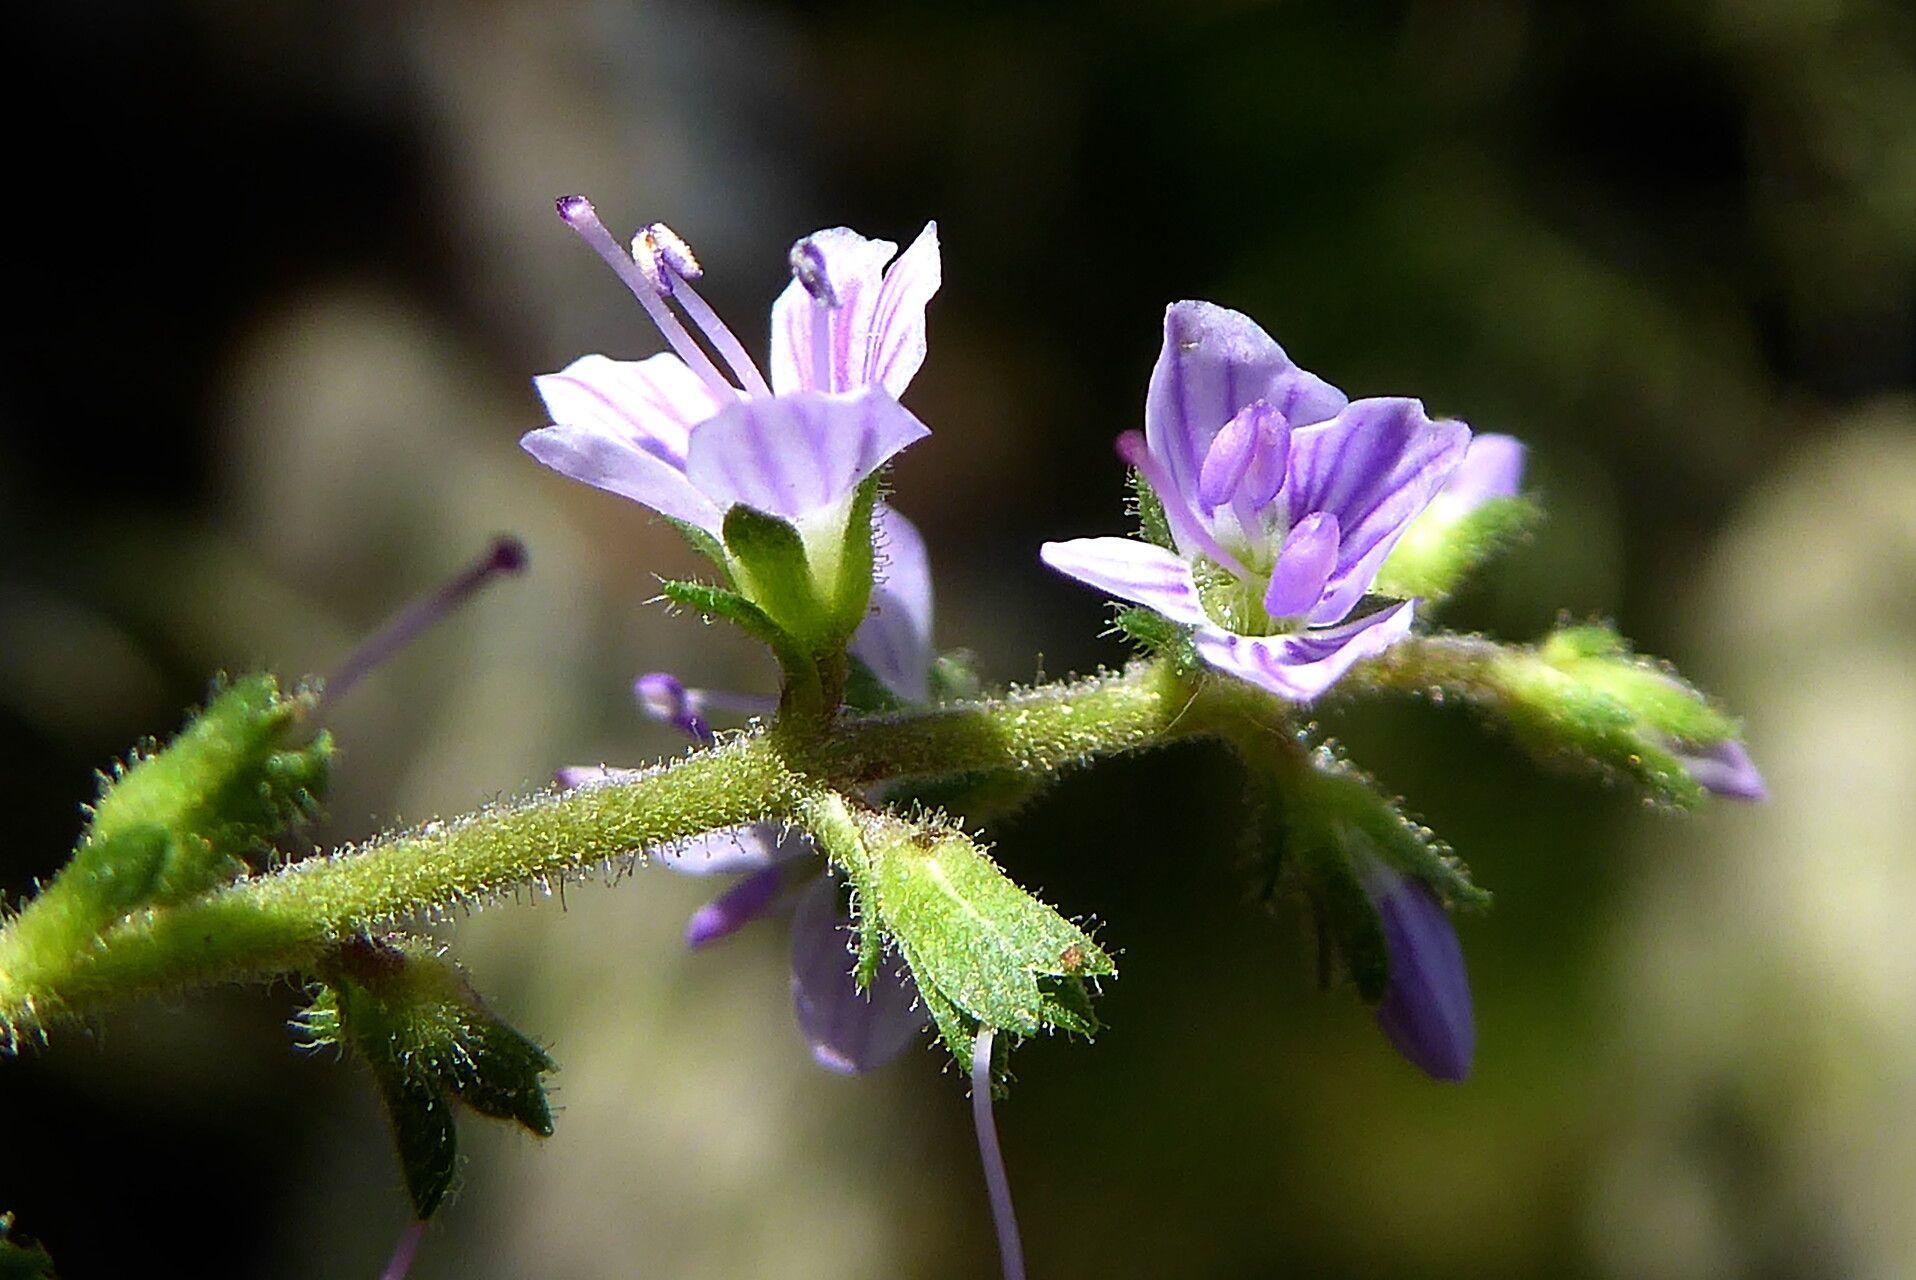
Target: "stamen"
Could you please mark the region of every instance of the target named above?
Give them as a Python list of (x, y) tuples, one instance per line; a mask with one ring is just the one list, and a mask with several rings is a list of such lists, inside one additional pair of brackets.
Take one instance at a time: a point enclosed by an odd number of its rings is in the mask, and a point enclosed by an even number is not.
[(599, 218), (589, 199), (579, 195), (562, 196), (555, 204), (560, 217), (615, 271), (645, 309), (649, 317), (672, 348), (724, 403), (736, 399), (738, 392), (667, 307), (664, 297), (649, 275), (656, 270), (656, 263), (643, 267), (618, 245)]
[(393, 1254), (381, 1276), (381, 1280), (404, 1280), (409, 1273), (415, 1256), (428, 1224), (421, 1220), (412, 1222), (403, 1233)]
[(994, 1030), (988, 1026), (981, 1029), (974, 1041), (971, 1074), (973, 1119), (1000, 1251), (1004, 1280), (1025, 1280), (1024, 1259), (1007, 1177), (992, 1111), (991, 1059)]
[(727, 363), (743, 388), (751, 395), (770, 396), (771, 388), (741, 342), (691, 285), (691, 281), (702, 278), (702, 269), (686, 242), (663, 223), (652, 223), (638, 233), (633, 242), (633, 257), (662, 295), (676, 302)]
[(514, 575), (524, 571), (528, 554), (517, 537), (500, 536), (493, 541), (486, 554), (441, 587), (408, 603), (390, 618), (385, 625), (355, 648), (324, 682), (317, 707), (321, 709), (343, 697), (366, 675), (385, 662), (425, 631), (451, 614), (496, 577)]
[(831, 357), (834, 341), (832, 314), (841, 304), (830, 280), (824, 255), (811, 238), (807, 237), (795, 243), (788, 258), (794, 278), (813, 299), (814, 311), (811, 347), (813, 389), (822, 392), (832, 390)]

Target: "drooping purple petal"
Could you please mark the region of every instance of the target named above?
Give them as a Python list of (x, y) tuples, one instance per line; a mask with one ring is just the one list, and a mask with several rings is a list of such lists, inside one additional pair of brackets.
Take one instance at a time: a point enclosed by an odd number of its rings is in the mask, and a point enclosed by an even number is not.
[(1293, 525), (1315, 511), (1337, 516), (1341, 535), (1339, 562), (1310, 621), (1322, 624), (1342, 620), (1369, 589), (1379, 568), (1412, 519), (1430, 503), (1462, 458), (1471, 436), (1467, 426), (1454, 420), (1432, 421), (1419, 401), (1403, 398), (1374, 398), (1352, 402), (1330, 422), (1293, 431), (1284, 499)]
[(1429, 887), (1420, 880), (1374, 862), (1364, 876), (1364, 886), (1382, 924), (1389, 967), (1388, 988), (1375, 1013), (1380, 1028), (1404, 1057), (1434, 1079), (1456, 1082), (1467, 1078), (1474, 1058), (1475, 1032), (1471, 992), (1461, 947), (1449, 915)]
[(704, 423), (691, 439), (687, 470), (692, 483), (722, 512), (739, 503), (794, 521), (837, 508), (849, 499), (857, 485), (899, 451), (930, 434), (923, 424), (881, 389), (871, 389), (844, 397), (805, 391), (739, 403)]
[(714, 831), (650, 852), (651, 860), (675, 873), (700, 876), (750, 873), (810, 855), (814, 851), (811, 842), (804, 834), (773, 823), (757, 823)]
[(773, 865), (747, 875), (694, 912), (688, 920), (683, 938), (688, 947), (698, 949), (729, 937), (745, 926), (769, 914), (777, 903), (785, 880), (785, 867)]
[(1119, 598), (1146, 606), (1181, 624), (1209, 626), (1189, 565), (1172, 550), (1118, 536), (1043, 543), (1040, 558), (1050, 567)]
[(1441, 495), (1449, 508), (1461, 514), (1469, 512), (1490, 500), (1515, 496), (1519, 492), (1525, 465), (1526, 447), (1519, 439), (1506, 434), (1487, 433), (1473, 435), (1462, 459), (1444, 486)]
[(801, 896), (791, 923), (792, 992), (797, 1023), (818, 1065), (845, 1075), (870, 1071), (895, 1059), (917, 1039), (925, 1020), (912, 982), (896, 957), (886, 957), (867, 992), (858, 991), (853, 974), (857, 950), (849, 919), (840, 909), (838, 890), (829, 878), (821, 875)]
[(850, 648), (895, 695), (911, 704), (929, 700), (929, 672), (933, 658), (932, 637), (933, 596), (928, 555), (921, 533), (891, 506), (880, 504), (875, 515), (875, 542), (879, 559), (871, 600), (871, 611), (852, 637)]
[[(1264, 399), (1292, 426), (1319, 422), (1340, 411), (1347, 399), (1321, 379), (1298, 368), (1260, 326), (1243, 314), (1202, 301), (1172, 303), (1165, 314), (1163, 347), (1150, 379), (1146, 408), (1146, 434), (1151, 452), (1161, 461), (1171, 485), (1187, 505), (1197, 505), (1200, 468), (1214, 438), (1239, 411), (1255, 400)], [(1160, 490), (1160, 496), (1169, 504), (1173, 495)], [(1179, 541), (1187, 553), (1200, 550)]]
[(1767, 786), (1760, 771), (1744, 746), (1732, 738), (1706, 747), (1690, 747), (1672, 744), (1672, 752), (1695, 782), (1718, 797), (1762, 802), (1768, 798)]
[(1270, 637), (1245, 637), (1213, 628), (1199, 628), (1193, 640), (1200, 657), (1208, 664), (1293, 701), (1310, 702), (1326, 691), (1356, 662), (1380, 653), (1408, 633), (1411, 624), (1414, 601), (1407, 601), (1344, 625)]
[(1330, 574), (1336, 566), (1341, 539), (1337, 517), (1327, 512), (1315, 512), (1291, 529), (1281, 546), (1264, 599), (1265, 610), (1272, 618), (1298, 618), (1307, 615), (1319, 602)]
[[(772, 310), (771, 386), (780, 394), (799, 390), (845, 392), (875, 384), (900, 397), (926, 355), (925, 308), (940, 283), (940, 258), (935, 224), (929, 224), (888, 272), (896, 246), (893, 242), (866, 238), (844, 227), (821, 230), (799, 242), (819, 278), (810, 289), (796, 279), (781, 293)], [(832, 306), (821, 306), (817, 295), (829, 296)], [(817, 372), (822, 368), (827, 381), (821, 386)]]

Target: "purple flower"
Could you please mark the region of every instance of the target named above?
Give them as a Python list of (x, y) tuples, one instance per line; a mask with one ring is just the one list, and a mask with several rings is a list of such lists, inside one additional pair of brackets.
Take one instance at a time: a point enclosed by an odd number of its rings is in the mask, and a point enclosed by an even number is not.
[[(663, 515), (720, 537), (725, 511), (740, 502), (793, 522), (810, 544), (835, 546), (844, 533), (852, 493), (868, 475), (929, 431), (896, 401), (925, 357), (925, 308), (941, 277), (934, 224), (886, 269), (896, 246), (839, 227), (806, 237), (792, 251), (795, 278), (774, 305), (770, 382), (691, 284), (702, 274), (688, 247), (660, 223), (636, 235), (630, 255), (612, 238), (585, 197), (571, 196), (558, 201), (559, 215), (618, 272), (673, 350), (633, 362), (591, 355), (534, 382), (554, 422), (523, 437), (522, 445), (533, 457), (564, 475), (644, 504)], [(727, 366), (723, 371), (681, 321), (694, 327)]]
[(1526, 458), (1526, 446), (1514, 436), (1483, 432), (1472, 437), (1463, 457), (1431, 505), (1429, 516), (1445, 515), (1452, 520), (1463, 516), (1492, 500), (1517, 496), (1520, 489)]
[[(684, 931), (688, 947), (700, 948), (727, 938), (747, 925), (783, 910), (791, 910), (793, 1002), (799, 1027), (819, 1065), (841, 1073), (859, 1073), (891, 1062), (913, 1042), (925, 1022), (914, 984), (896, 957), (888, 957), (868, 991), (859, 992), (851, 974), (855, 955), (851, 921), (828, 874), (817, 873), (817, 850), (808, 836), (774, 823), (759, 823), (710, 833), (654, 854), (656, 861), (681, 874), (741, 876), (691, 916)], [(919, 532), (897, 511), (880, 506), (876, 518), (878, 565), (872, 611), (852, 638), (851, 648), (895, 694), (908, 701), (925, 702), (933, 653), (931, 642), (932, 592), (926, 547)], [(773, 698), (689, 688), (669, 673), (652, 672), (636, 679), (633, 692), (644, 713), (703, 744), (712, 742), (711, 713), (765, 714), (774, 708)], [(589, 786), (636, 776), (638, 771), (586, 765), (559, 770), (556, 781), (563, 787)]]
[(1175, 549), (1118, 537), (1045, 544), (1041, 556), (1055, 569), (1193, 628), (1196, 651), (1209, 665), (1297, 701), (1314, 700), (1360, 659), (1376, 654), (1409, 631), (1413, 600), (1362, 613), (1357, 608), (1407, 525), (1428, 506), (1464, 457), (1471, 433), (1460, 421), (1432, 421), (1416, 399), (1378, 398), (1355, 401), (1295, 364), (1249, 317), (1205, 302), (1179, 302), (1166, 313), (1164, 345), (1150, 381), (1144, 433), (1128, 432), (1118, 441), (1121, 455), (1140, 471), (1162, 504)]
[(1382, 923), (1389, 972), (1386, 994), (1374, 1013), (1380, 1029), (1405, 1058), (1436, 1080), (1461, 1081), (1469, 1075), (1474, 1055), (1475, 1031), (1471, 993), (1462, 951), (1449, 915), (1430, 888), (1422, 881), (1374, 861), (1364, 871), (1364, 888)]

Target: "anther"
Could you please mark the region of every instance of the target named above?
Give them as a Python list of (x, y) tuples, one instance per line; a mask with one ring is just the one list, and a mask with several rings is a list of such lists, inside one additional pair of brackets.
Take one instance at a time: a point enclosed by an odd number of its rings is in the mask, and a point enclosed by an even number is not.
[(818, 305), (827, 308), (836, 308), (840, 304), (829, 277), (823, 253), (809, 236), (796, 242), (790, 251), (788, 258), (793, 276)]

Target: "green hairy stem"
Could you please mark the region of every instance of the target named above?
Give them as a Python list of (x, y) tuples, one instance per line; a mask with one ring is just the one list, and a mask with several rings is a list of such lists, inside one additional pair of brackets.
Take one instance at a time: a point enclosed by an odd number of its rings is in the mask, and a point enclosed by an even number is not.
[(759, 821), (803, 821), (820, 794), (855, 792), (882, 782), (1004, 772), (1039, 779), (1095, 758), (1208, 731), (1220, 715), (1257, 711), (1281, 717), (1283, 708), (1244, 686), (1191, 678), (1163, 662), (1143, 661), (1122, 673), (1016, 691), (1000, 699), (844, 721), (823, 729), (777, 725), (654, 769), (640, 778), (560, 793), (542, 793), (241, 879), (188, 900), (143, 908), (119, 919), (82, 949), (50, 944), (15, 918), (0, 930), (0, 1044), (38, 1027), (50, 1016), (88, 1013), (120, 999), (208, 983), (312, 972), (341, 942), (404, 920), (587, 872), (708, 831)]

